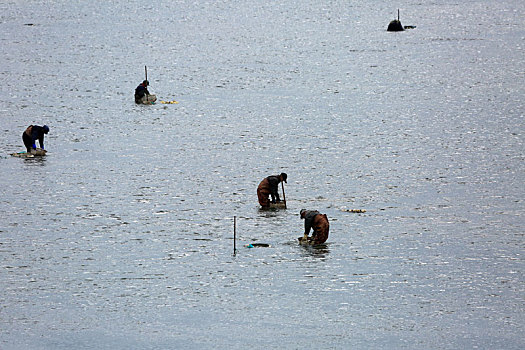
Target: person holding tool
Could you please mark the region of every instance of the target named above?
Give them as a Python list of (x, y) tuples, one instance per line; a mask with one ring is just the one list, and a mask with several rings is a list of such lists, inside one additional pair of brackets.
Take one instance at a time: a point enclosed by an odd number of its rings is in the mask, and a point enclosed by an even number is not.
[(148, 80), (144, 80), (141, 84), (139, 84), (135, 90), (135, 103), (140, 104), (153, 104), (157, 99), (156, 95), (152, 94), (148, 91), (149, 82)]
[(148, 89), (149, 84), (147, 70), (147, 66), (145, 66), (145, 80), (140, 84), (139, 84), (135, 90), (135, 96), (134, 94), (136, 104), (153, 104), (157, 99), (156, 95), (150, 93)]
[[(282, 174), (269, 176), (263, 179), (260, 183), (257, 189), (257, 194), (259, 203), (262, 208), (269, 208), (271, 203), (281, 203), (278, 191), (278, 184), (284, 181), (286, 184), (287, 180), (287, 173), (280, 173)], [(270, 203), (269, 196), (271, 196), (271, 201)], [(284, 194), (284, 186), (283, 188), (283, 196)]]
[[(305, 220), (305, 231), (303, 237), (299, 237), (300, 243), (316, 244), (320, 244), (324, 243), (328, 239), (329, 231), (329, 223), (326, 214), (322, 214), (316, 210), (310, 210), (302, 209), (300, 212), (300, 217)], [(309, 231), (313, 228), (312, 236), (308, 237)]]

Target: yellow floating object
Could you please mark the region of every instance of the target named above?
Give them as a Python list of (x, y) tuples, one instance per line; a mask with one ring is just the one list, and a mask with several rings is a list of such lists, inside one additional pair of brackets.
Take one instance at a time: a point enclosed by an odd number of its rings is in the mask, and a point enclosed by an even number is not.
[(165, 104), (178, 104), (179, 102), (174, 100), (172, 101), (160, 101), (160, 103)]
[(342, 211), (354, 213), (364, 213), (367, 211), (363, 209), (342, 209)]

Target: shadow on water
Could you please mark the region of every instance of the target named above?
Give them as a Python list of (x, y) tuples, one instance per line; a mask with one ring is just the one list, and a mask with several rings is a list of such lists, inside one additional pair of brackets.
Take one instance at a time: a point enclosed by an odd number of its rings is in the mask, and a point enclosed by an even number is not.
[(310, 245), (306, 245), (298, 244), (301, 249), (304, 256), (309, 256), (321, 259), (325, 259), (330, 252), (329, 245), (325, 243), (324, 244)]

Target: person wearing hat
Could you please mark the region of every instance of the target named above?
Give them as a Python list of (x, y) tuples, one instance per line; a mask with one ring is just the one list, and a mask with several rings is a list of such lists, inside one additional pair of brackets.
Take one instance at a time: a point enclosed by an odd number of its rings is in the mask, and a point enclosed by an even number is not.
[(269, 208), (270, 204), (269, 196), (271, 196), (271, 203), (279, 203), (280, 199), (278, 191), (278, 184), (283, 181), (287, 183), (287, 173), (280, 173), (282, 174), (269, 176), (263, 179), (260, 183), (257, 189), (257, 193), (259, 204), (264, 208)]
[(140, 104), (151, 104), (155, 102), (157, 98), (156, 99), (156, 95), (150, 94), (150, 93), (147, 88), (149, 86), (149, 82), (148, 80), (144, 80), (141, 84), (139, 84), (135, 90), (135, 103)]
[[(305, 220), (305, 231), (303, 237), (298, 239), (302, 242), (306, 242), (312, 244), (320, 244), (324, 243), (328, 239), (329, 231), (329, 223), (326, 214), (322, 214), (316, 210), (310, 210), (302, 209), (300, 212), (300, 217)], [(312, 236), (308, 237), (309, 231), (313, 228)]]
[(36, 151), (36, 140), (39, 140), (40, 148), (45, 152), (44, 145), (44, 134), (48, 134), (50, 128), (46, 125), (41, 126), (35, 125), (31, 125), (23, 132), (22, 137), (23, 142), (27, 150), (27, 153), (32, 153)]

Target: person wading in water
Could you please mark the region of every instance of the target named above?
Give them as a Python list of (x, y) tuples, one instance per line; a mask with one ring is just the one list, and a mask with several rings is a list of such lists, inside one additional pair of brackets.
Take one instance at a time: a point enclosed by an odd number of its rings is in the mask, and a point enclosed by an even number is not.
[(271, 196), (271, 203), (279, 203), (280, 199), (278, 191), (278, 184), (283, 181), (287, 183), (287, 173), (282, 173), (279, 175), (275, 175), (269, 176), (263, 179), (260, 183), (257, 189), (257, 194), (259, 203), (262, 208), (270, 208), (270, 203), (269, 196)]
[[(329, 231), (329, 223), (326, 214), (322, 214), (316, 210), (310, 210), (302, 209), (300, 212), (300, 217), (305, 220), (305, 229), (304, 236), (298, 239), (302, 242), (313, 244), (320, 244), (324, 243), (328, 239)], [(308, 236), (309, 232), (313, 227), (313, 232), (311, 237)]]
[(31, 153), (36, 152), (36, 140), (39, 140), (40, 148), (45, 152), (44, 145), (44, 134), (48, 134), (50, 128), (46, 125), (41, 126), (35, 125), (31, 125), (23, 132), (22, 137), (23, 142), (27, 150), (27, 153)]
[(150, 104), (156, 101), (156, 95), (151, 95), (147, 88), (149, 86), (149, 82), (148, 80), (144, 80), (135, 90), (135, 103), (140, 104)]

